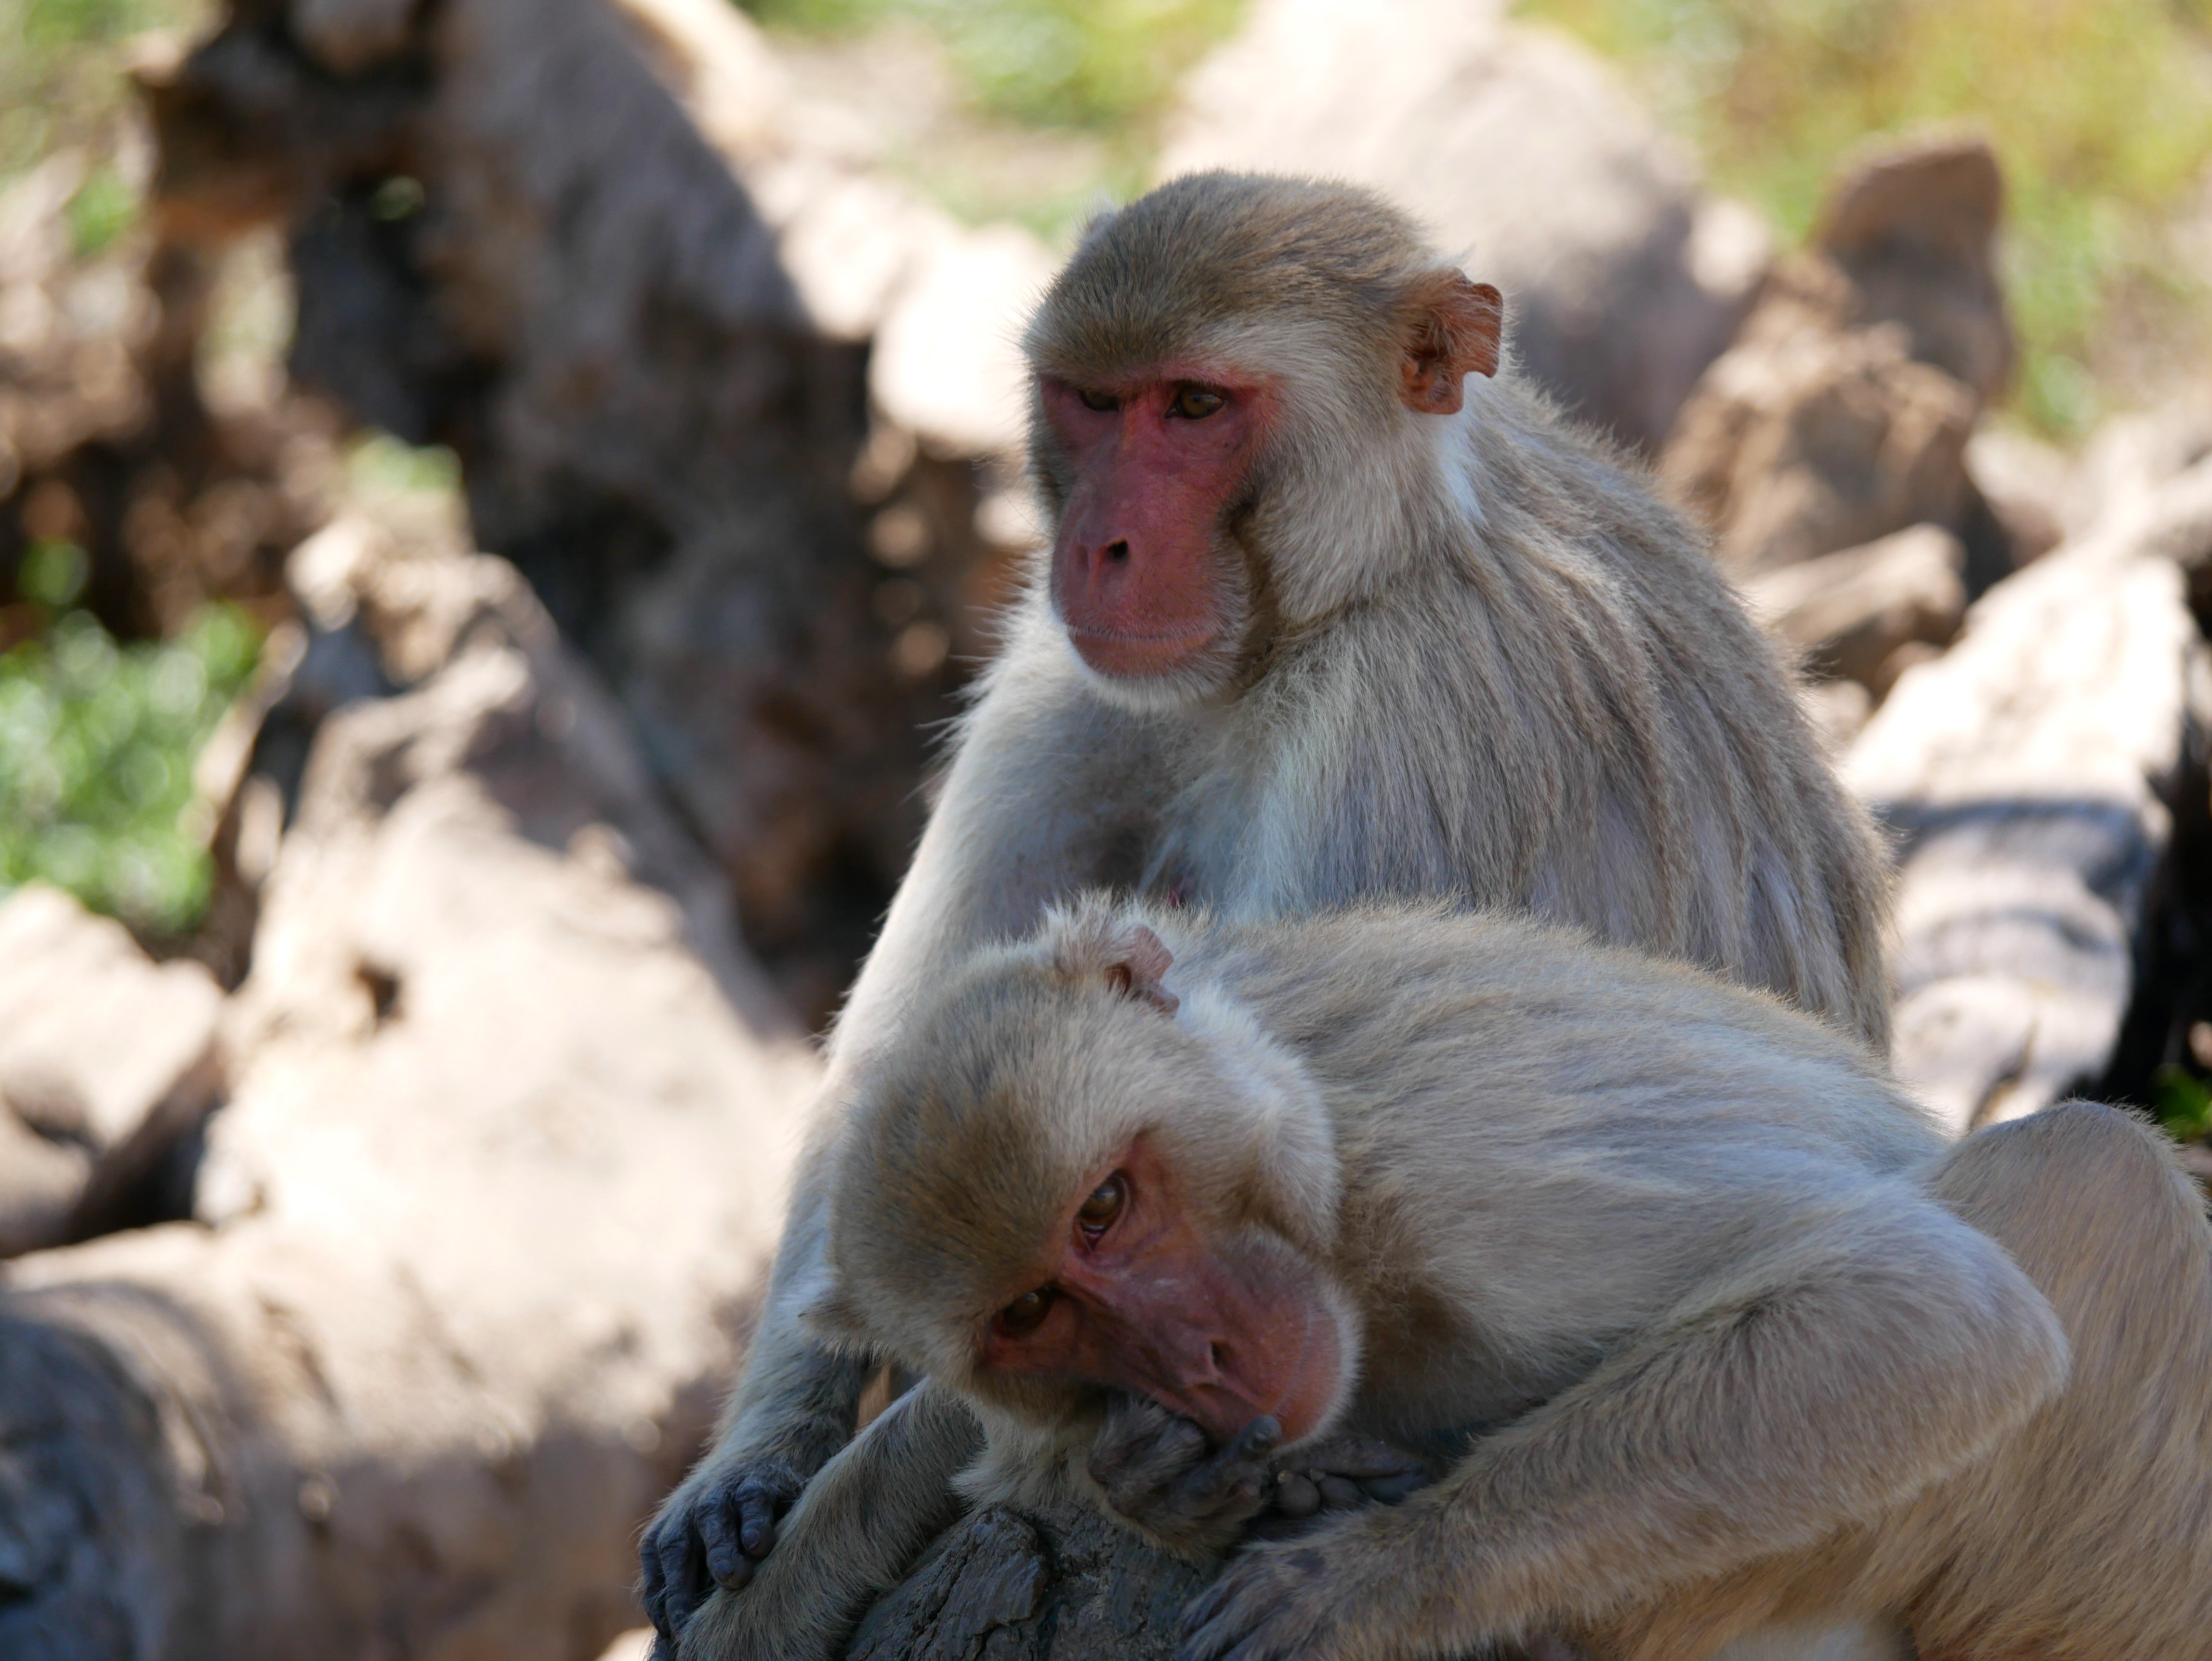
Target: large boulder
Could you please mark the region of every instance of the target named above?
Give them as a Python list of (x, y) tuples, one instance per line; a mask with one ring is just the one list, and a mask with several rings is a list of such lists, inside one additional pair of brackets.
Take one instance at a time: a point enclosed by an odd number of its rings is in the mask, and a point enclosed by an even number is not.
[(119, 923), (89, 915), (70, 897), (47, 887), (27, 886), (0, 904), (0, 1256), (77, 1238), (156, 1214), (181, 1215), (189, 1204), (191, 1164), (200, 1128), (222, 1089), (216, 1037), (223, 995), (206, 970), (193, 961), (154, 964)]
[(1750, 609), (1817, 677), (1856, 682), (1878, 701), (1911, 660), (1940, 652), (1957, 634), (1965, 608), (1964, 548), (1953, 535), (1925, 524), (1864, 545), (1781, 568), (1746, 581), (1741, 591)]
[(1970, 478), (1966, 453), (1978, 412), (2008, 376), (2013, 354), (2009, 326), (1990, 263), (2002, 188), (1994, 157), (1979, 140), (1934, 137), (1881, 148), (1845, 169), (1832, 191), (1814, 246), (1778, 264), (1730, 348), (1705, 372), (1668, 441), (1660, 466), (1674, 495), (1714, 532), (1719, 557), (1735, 569), (1753, 573), (1819, 557), (1929, 522), (1952, 532), (1967, 545), (1969, 589), (1978, 593), (2021, 559)]
[(2016, 1117), (2100, 1082), (2112, 1062), (2133, 999), (2154, 885), (2172, 846), (2175, 802), (2186, 779), (2202, 792), (2212, 684), (2182, 562), (2198, 548), (2212, 557), (2212, 466), (2201, 465), (2115, 510), (2097, 527), (1995, 587), (1968, 611), (1961, 639), (1939, 659), (1907, 671), (1848, 755), (1845, 777), (1881, 814), (1899, 842), (1894, 1059), (1902, 1075), (1955, 1130)]
[(1701, 370), (1725, 346), (1765, 260), (1765, 232), (1746, 209), (1703, 199), (1690, 158), (1661, 133), (1603, 64), (1563, 37), (1507, 23), (1500, 3), (1462, 0), (1255, 0), (1241, 32), (1189, 77), (1159, 163), (1162, 176), (1206, 167), (1309, 173), (1370, 184), (1410, 210), (1470, 271), (1505, 290), (1510, 343), (1527, 373), (1573, 410), (1638, 446), (1656, 447)]
[(808, 144), (809, 123), (756, 28), (734, 8), (699, 0), (465, 0), (428, 8), (368, 0), (235, 5), (219, 30), (151, 90), (162, 156), (155, 192), (168, 221), (198, 225), (256, 217), (283, 227), (299, 298), (292, 371), (361, 420), (459, 455), (476, 544), (509, 557), (618, 694), (651, 764), (734, 885), (748, 941), (814, 1019), (834, 1006), (919, 835), (927, 732), (953, 715), (1020, 551), (988, 536), (976, 510), (1006, 484), (1024, 409), (1012, 335), (1050, 261), (1025, 231), (963, 228), (897, 184)]
[(701, 1443), (755, 1314), (815, 1069), (810, 1052), (729, 934), (726, 891), (660, 806), (610, 698), (566, 650), (513, 569), (493, 559), (322, 555), (387, 641), (445, 639), (448, 659), (404, 695), (357, 703), (325, 720), (264, 893), (252, 971), (228, 1016), (233, 1098), (210, 1126), (197, 1223), (140, 1231), (15, 1260), (0, 1289), (0, 1652), (23, 1661), (179, 1661), (404, 1654), (429, 1661), (585, 1661), (636, 1621), (635, 1531)]

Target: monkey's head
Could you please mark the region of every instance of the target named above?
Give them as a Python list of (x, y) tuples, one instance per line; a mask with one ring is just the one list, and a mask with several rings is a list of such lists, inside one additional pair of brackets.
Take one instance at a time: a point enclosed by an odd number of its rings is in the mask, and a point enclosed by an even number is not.
[(1455, 496), (1446, 436), (1462, 408), (1466, 376), (1496, 373), (1503, 312), (1499, 294), (1430, 253), (1405, 217), (1371, 193), (1351, 186), (1220, 173), (1179, 178), (1093, 223), (1042, 301), (1024, 342), (1034, 374), (1030, 444), (1039, 490), (1055, 525), (1049, 581), (1053, 610), (1094, 684), (1119, 702), (1151, 709), (1206, 698), (1237, 685), (1280, 630), (1313, 623), (1368, 592), (1420, 551), (1421, 531)]
[(1036, 1430), (1065, 1428), (1093, 1414), (1115, 1389), (1149, 1396), (1224, 1440), (1263, 1414), (1277, 1418), (1287, 1443), (1326, 1427), (1349, 1396), (1359, 1356), (1359, 1323), (1329, 1269), (1335, 1242), (1340, 1169), (1326, 1112), (1305, 1076), (1238, 1010), (1205, 987), (1168, 990), (1169, 950), (1146, 924), (1094, 905), (1057, 915), (1035, 943), (986, 952), (939, 992), (866, 1068), (836, 1158), (829, 1229), (830, 1285), (808, 1313), (824, 1337), (890, 1355)]

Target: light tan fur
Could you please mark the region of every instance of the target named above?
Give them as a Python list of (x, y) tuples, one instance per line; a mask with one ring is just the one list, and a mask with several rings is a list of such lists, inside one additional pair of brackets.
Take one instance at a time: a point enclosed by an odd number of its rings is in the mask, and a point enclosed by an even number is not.
[[(2076, 1104), (1948, 1147), (1862, 1046), (1760, 995), (1521, 921), (1401, 909), (1273, 923), (1093, 905), (1060, 914), (1034, 943), (989, 952), (922, 1002), (908, 1037), (872, 1073), (837, 1153), (818, 1323), (844, 1343), (892, 1354), (975, 1402), (988, 1440), (969, 1492), (1033, 1499), (1045, 1480), (1088, 1489), (1083, 1463), (1108, 1405), (1100, 1392), (979, 1371), (981, 1335), (1099, 1169), (1141, 1131), (1166, 1149), (1212, 1238), (1256, 1229), (1308, 1256), (1363, 1364), (1328, 1433), (1352, 1429), (1413, 1445), (1455, 1428), (1477, 1433), (1442, 1481), (1408, 1499), (1240, 1555), (1207, 1599), (1188, 1657), (1340, 1661), (1456, 1655), (1556, 1633), (1618, 1661), (1699, 1661), (1736, 1640), (1856, 1621), (1907, 1627), (1922, 1661), (2142, 1661), (2212, 1654), (2212, 1241), (2200, 1200), (2153, 1132), (2112, 1110)], [(1122, 990), (1094, 943), (1142, 922), (1168, 946), (1172, 1015)]]
[[(1257, 919), (1396, 896), (1528, 910), (1613, 941), (1698, 962), (1886, 1043), (1886, 863), (1863, 813), (1838, 788), (1793, 698), (1789, 678), (1681, 520), (1656, 501), (1643, 472), (1600, 439), (1565, 422), (1510, 373), (1468, 376), (1455, 414), (1419, 413), (1404, 400), (1408, 352), (1429, 351), (1481, 308), (1400, 214), (1365, 192), (1297, 181), (1210, 174), (1178, 181), (1095, 222), (1041, 307), (1026, 343), (1040, 373), (1079, 379), (1202, 352), (1279, 386), (1278, 420), (1219, 535), (1243, 573), (1231, 652), (1157, 684), (1104, 679), (1071, 651), (1041, 570), (959, 734), (938, 807), (831, 1041), (823, 1139), (878, 1051), (896, 1044), (909, 1005), (979, 944), (1027, 932), (1051, 904), (1087, 886), (1110, 885)], [(667, 1504), (646, 1539), (648, 1595), (699, 1561), (702, 1530), (728, 1535), (738, 1503), (782, 1505), (848, 1434), (866, 1363), (828, 1358), (795, 1321), (820, 1274), (823, 1175), (817, 1152), (802, 1166), (767, 1311), (714, 1451)], [(1040, 416), (1034, 458), (1041, 497), (1056, 517), (1065, 464)], [(1450, 319), (1432, 308), (1446, 292), (1463, 303)]]

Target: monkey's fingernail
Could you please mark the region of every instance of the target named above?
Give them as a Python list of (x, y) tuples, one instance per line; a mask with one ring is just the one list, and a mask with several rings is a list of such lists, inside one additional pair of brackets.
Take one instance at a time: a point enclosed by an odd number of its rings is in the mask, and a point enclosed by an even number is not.
[(1346, 1479), (1334, 1475), (1324, 1475), (1317, 1485), (1321, 1503), (1329, 1510), (1341, 1509), (1358, 1504), (1361, 1499), (1358, 1488)]
[(1285, 1516), (1297, 1519), (1311, 1516), (1321, 1507), (1322, 1495), (1316, 1485), (1304, 1476), (1294, 1473), (1285, 1473), (1279, 1484), (1278, 1507)]

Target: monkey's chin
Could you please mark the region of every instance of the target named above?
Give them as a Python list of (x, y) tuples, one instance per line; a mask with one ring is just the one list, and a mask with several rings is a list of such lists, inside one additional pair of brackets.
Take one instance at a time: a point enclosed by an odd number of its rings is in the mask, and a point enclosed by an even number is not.
[(1109, 636), (1079, 636), (1063, 627), (1063, 636), (1088, 685), (1109, 703), (1139, 715), (1164, 715), (1200, 705), (1219, 696), (1235, 680), (1237, 654), (1227, 637), (1218, 632), (1206, 637), (1203, 645), (1194, 643), (1179, 654), (1153, 654), (1142, 656), (1119, 654), (1117, 648), (1128, 644), (1128, 637), (1114, 636), (1115, 646), (1101, 646)]

